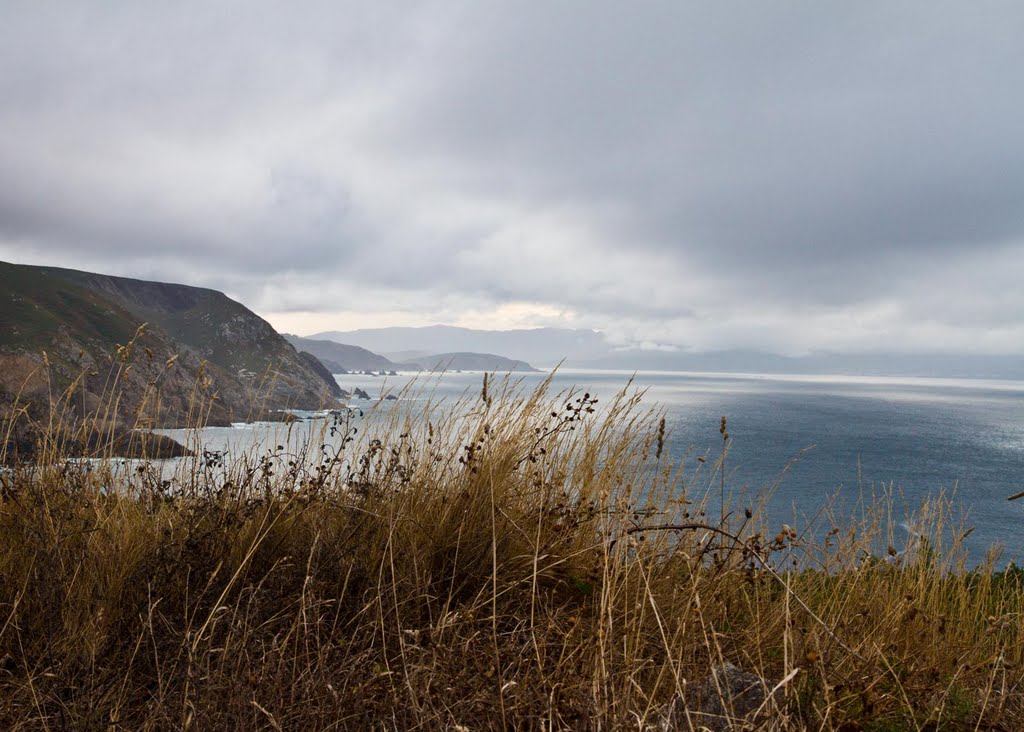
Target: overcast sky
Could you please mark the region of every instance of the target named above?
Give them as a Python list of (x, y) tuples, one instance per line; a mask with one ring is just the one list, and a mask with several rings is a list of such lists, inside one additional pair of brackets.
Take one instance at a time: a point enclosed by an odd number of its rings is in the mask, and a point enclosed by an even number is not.
[(1024, 4), (1017, 2), (565, 2), (268, 3), (52, 2), (0, 0), (0, 259), (210, 286), (228, 292), (284, 330), (300, 333), (385, 325), (451, 324), (495, 328), (553, 325), (601, 329), (621, 343), (703, 349), (750, 347), (791, 354), (814, 350), (1024, 353)]

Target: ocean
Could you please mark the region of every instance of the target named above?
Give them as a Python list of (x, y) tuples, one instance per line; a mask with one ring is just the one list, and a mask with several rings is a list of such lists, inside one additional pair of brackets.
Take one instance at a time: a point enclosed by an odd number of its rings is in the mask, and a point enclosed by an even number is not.
[[(749, 498), (767, 494), (771, 522), (802, 525), (830, 502), (836, 514), (855, 512), (861, 498), (891, 491), (897, 523), (904, 525), (904, 536), (895, 536), (897, 546), (909, 539), (914, 513), (927, 497), (952, 496), (957, 516), (962, 512), (971, 531), (965, 542), (973, 564), (979, 562), (991, 546), (1002, 546), (1001, 564), (1024, 561), (1024, 499), (1008, 503), (1007, 497), (1024, 489), (1024, 381), (671, 372), (641, 372), (560, 369), (553, 378), (554, 391), (575, 386), (607, 402), (633, 378), (633, 386), (645, 390), (644, 404), (664, 410), (669, 436), (666, 446), (671, 458), (685, 459), (695, 467), (697, 456), (706, 456), (708, 466), (721, 454), (720, 419), (726, 416), (730, 443), (726, 464), (727, 491), (744, 491)], [(429, 381), (434, 399), (454, 400), (462, 394), (480, 392), (481, 373), (451, 373), (438, 377), (420, 377), (420, 385)], [(398, 391), (416, 376), (383, 377), (338, 375), (337, 380), (347, 391), (359, 387), (375, 398), (384, 391)], [(218, 449), (251, 442), (251, 427), (208, 429), (202, 440)], [(516, 375), (526, 389), (546, 378), (546, 374)], [(184, 436), (171, 430), (165, 432), (180, 439)]]

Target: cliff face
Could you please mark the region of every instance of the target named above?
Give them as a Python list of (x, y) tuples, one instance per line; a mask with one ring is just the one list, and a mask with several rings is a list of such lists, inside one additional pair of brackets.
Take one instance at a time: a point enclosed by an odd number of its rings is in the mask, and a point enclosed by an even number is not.
[[(311, 409), (335, 405), (340, 391), (335, 381), (302, 356), (264, 320), (218, 291), (182, 285), (152, 282), (70, 270), (0, 263), (0, 403), (9, 404), (18, 393), (36, 402), (47, 399), (79, 377), (83, 383), (71, 406), (85, 414), (110, 405), (120, 421), (132, 421), (141, 414), (147, 423), (167, 426), (187, 424), (201, 417), (213, 424), (256, 418), (267, 411), (288, 408)], [(134, 339), (141, 324), (147, 324), (130, 351), (117, 349)], [(116, 375), (121, 399), (115, 404), (109, 399)], [(51, 382), (42, 368), (44, 351)]]

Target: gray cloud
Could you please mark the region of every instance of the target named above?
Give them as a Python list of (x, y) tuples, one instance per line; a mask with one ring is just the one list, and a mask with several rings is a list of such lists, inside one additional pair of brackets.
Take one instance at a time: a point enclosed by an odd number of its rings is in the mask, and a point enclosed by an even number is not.
[(1014, 276), (1024, 268), (1024, 148), (1017, 141), (1024, 119), (1019, 93), (1024, 51), (1016, 36), (1024, 17), (1018, 4), (860, 3), (850, 6), (577, 2), (551, 4), (428, 3), (398, 10), (382, 4), (309, 4), (301, 14), (269, 2), (194, 6), (7, 3), (0, 48), (0, 257), (219, 286), (293, 329), (321, 330), (333, 312), (350, 328), (397, 312), (450, 321), (519, 312), (517, 325), (555, 322), (606, 329), (621, 342), (667, 343), (699, 348), (746, 346), (793, 352), (818, 348), (1019, 351), (1024, 347), (1024, 303)]

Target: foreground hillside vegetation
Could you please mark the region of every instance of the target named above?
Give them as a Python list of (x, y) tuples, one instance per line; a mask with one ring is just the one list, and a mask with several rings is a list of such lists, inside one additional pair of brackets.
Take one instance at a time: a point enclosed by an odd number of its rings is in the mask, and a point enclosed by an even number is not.
[[(582, 393), (520, 392), (512, 382), (485, 382), (456, 407), (404, 399), (361, 421), (340, 411), (319, 424), (302, 448), (262, 446), (232, 460), (202, 449), (172, 466), (102, 458), (88, 462), (65, 460), (60, 405), (75, 398), (73, 390), (57, 397), (31, 462), (15, 463), (0, 475), (0, 720), (3, 729), (389, 729), (743, 729), (741, 699), (709, 700), (709, 671), (728, 663), (760, 677), (769, 695), (749, 713), (749, 728), (776, 730), (1015, 730), (1024, 726), (1024, 584), (1017, 570), (993, 571), (993, 557), (968, 571), (949, 505), (937, 499), (916, 516), (926, 538), (890, 557), (892, 515), (885, 497), (862, 506), (855, 518), (822, 515), (817, 526), (767, 526), (763, 506), (735, 495), (720, 511), (722, 455), (671, 464), (664, 421), (631, 391), (601, 399)], [(15, 408), (3, 430), (8, 436), (28, 414)], [(198, 389), (191, 411), (201, 421), (206, 395)]]

